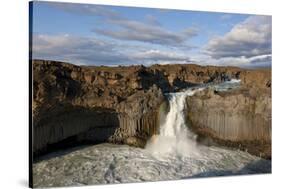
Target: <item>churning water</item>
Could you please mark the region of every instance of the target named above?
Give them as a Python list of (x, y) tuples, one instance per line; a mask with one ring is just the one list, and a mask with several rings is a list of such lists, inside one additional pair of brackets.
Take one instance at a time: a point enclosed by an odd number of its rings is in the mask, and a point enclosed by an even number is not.
[(146, 149), (156, 155), (165, 155), (170, 154), (184, 156), (198, 155), (199, 152), (197, 148), (196, 139), (196, 135), (191, 132), (186, 125), (185, 120), (185, 100), (187, 96), (191, 96), (198, 91), (203, 90), (203, 88), (199, 88), (195, 90), (187, 90), (183, 92), (172, 93), (168, 94), (169, 101), (169, 105), (170, 109), (166, 117), (164, 123), (160, 127), (160, 133), (158, 136), (154, 136), (147, 144)]
[[(170, 108), (163, 123), (160, 127), (160, 135), (152, 137), (145, 149), (136, 148), (125, 145), (102, 144), (53, 153), (45, 157), (40, 162), (33, 164), (34, 180), (34, 187), (81, 185), (113, 183), (118, 183), (180, 179), (194, 177), (246, 174), (267, 173), (271, 173), (271, 162), (238, 150), (229, 149), (221, 147), (199, 145), (196, 141), (196, 135), (189, 130), (184, 118), (185, 102), (186, 97), (192, 95), (198, 91), (203, 90), (203, 87), (192, 90), (191, 89), (181, 92), (168, 94)], [(211, 86), (216, 88), (216, 90), (224, 90), (235, 87), (239, 84), (239, 81), (231, 81), (222, 85)]]

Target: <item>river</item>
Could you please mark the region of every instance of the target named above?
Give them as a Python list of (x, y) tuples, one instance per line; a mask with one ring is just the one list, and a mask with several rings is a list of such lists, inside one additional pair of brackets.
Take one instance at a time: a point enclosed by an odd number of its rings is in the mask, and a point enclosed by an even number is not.
[(169, 100), (169, 111), (160, 125), (160, 134), (151, 138), (144, 149), (132, 147), (125, 145), (116, 145), (107, 143), (89, 146), (82, 146), (78, 147), (51, 153), (43, 157), (33, 165), (34, 179), (34, 187), (61, 186), (70, 186), (113, 183), (121, 183), (151, 181), (170, 180), (199, 177), (250, 174), (267, 173), (271, 173), (271, 161), (260, 158), (239, 150), (215, 146), (206, 146), (196, 142), (196, 135), (189, 130), (184, 118), (185, 102), (186, 97), (191, 95), (207, 87), (211, 87), (223, 91), (239, 87), (239, 80), (234, 80), (217, 85), (205, 86), (185, 90), (181, 92), (166, 94)]

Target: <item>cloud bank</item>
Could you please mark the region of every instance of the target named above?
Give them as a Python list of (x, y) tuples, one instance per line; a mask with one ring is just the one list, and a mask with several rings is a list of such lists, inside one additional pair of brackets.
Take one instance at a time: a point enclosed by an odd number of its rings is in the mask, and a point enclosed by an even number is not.
[[(208, 65), (251, 67), (266, 67), (271, 66), (272, 58), (271, 40), (272, 36), (272, 24), (270, 16), (249, 16), (243, 21), (235, 25), (227, 32), (219, 36), (213, 37), (203, 43), (198, 42), (205, 33), (196, 27), (187, 27), (181, 30), (177, 30), (163, 25), (164, 21), (152, 14), (143, 15), (142, 19), (134, 19), (124, 16), (121, 11), (117, 11), (109, 6), (61, 3), (53, 3), (43, 2), (50, 6), (65, 12), (79, 16), (83, 15), (97, 18), (103, 24), (93, 26), (91, 32), (92, 36), (83, 36), (63, 34), (33, 34), (33, 52), (34, 58), (49, 59), (65, 61), (79, 64), (98, 65), (118, 65), (141, 64), (147, 65), (154, 64), (166, 64), (171, 63), (175, 64), (184, 63), (194, 63)], [(230, 21), (236, 16), (233, 14), (223, 14), (219, 17), (217, 22), (226, 21)]]
[(214, 59), (224, 62), (227, 60), (238, 62), (238, 66), (242, 62), (249, 64), (257, 65), (258, 63), (267, 64), (271, 64), (271, 58), (272, 48), (271, 50), (272, 27), (271, 16), (250, 16), (244, 21), (234, 26), (229, 32), (222, 36), (215, 37), (210, 40), (204, 48), (204, 53)]
[[(137, 21), (129, 20), (110, 20), (109, 22), (114, 25), (118, 26), (121, 29), (113, 30), (96, 29), (92, 31), (97, 33), (108, 37), (117, 39), (121, 40), (136, 41), (140, 42), (158, 44), (162, 45), (179, 46), (183, 46), (186, 41), (191, 38), (197, 35), (198, 30), (194, 28), (187, 28), (186, 30), (178, 32), (172, 32), (157, 25), (153, 25)], [(185, 43), (186, 47), (189, 46)]]
[[(81, 37), (64, 34), (65, 35), (47, 35), (37, 34), (33, 36), (33, 52), (34, 58), (43, 59), (48, 59), (64, 61), (70, 62), (78, 64), (99, 65), (120, 65), (141, 64), (148, 65), (156, 63), (160, 64), (163, 63), (186, 63), (190, 62), (189, 57), (180, 53), (154, 49), (147, 49), (140, 46), (121, 45), (117, 43), (107, 41), (92, 37)], [(124, 49), (129, 49), (127, 51)]]
[(119, 40), (123, 40), (140, 42), (179, 47), (185, 47), (186, 49), (190, 49), (193, 47), (185, 43), (187, 40), (198, 35), (199, 31), (197, 28), (191, 27), (179, 32), (171, 31), (163, 27), (156, 17), (149, 15), (144, 15), (145, 21), (138, 21), (129, 19), (125, 17), (120, 13), (113, 10), (108, 7), (95, 5), (74, 4), (58, 3), (50, 3), (50, 5), (54, 7), (67, 12), (80, 14), (89, 15), (102, 18), (104, 23), (109, 25), (111, 29), (107, 29), (103, 28), (101, 29), (94, 27), (92, 31), (95, 33)]

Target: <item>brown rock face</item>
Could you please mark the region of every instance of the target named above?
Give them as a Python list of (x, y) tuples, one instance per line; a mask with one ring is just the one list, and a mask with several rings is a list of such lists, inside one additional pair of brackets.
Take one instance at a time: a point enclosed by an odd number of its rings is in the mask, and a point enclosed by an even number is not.
[(260, 93), (259, 96), (252, 96), (250, 91), (255, 89), (247, 89), (243, 88), (235, 91), (225, 92), (216, 92), (210, 89), (207, 89), (192, 96), (187, 98), (187, 117), (194, 130), (204, 136), (210, 136), (216, 139), (221, 143), (230, 145), (231, 146), (240, 146), (242, 149), (247, 150), (252, 153), (263, 157), (270, 158), (271, 154), (271, 96), (267, 93)]
[(164, 99), (161, 89), (155, 85), (151, 84), (143, 88), (139, 77), (139, 67), (128, 67), (125, 73), (122, 68), (117, 68), (113, 69), (105, 67), (93, 67), (91, 68), (75, 66), (70, 64), (46, 61), (33, 61), (33, 133), (33, 149), (35, 153), (39, 153), (59, 142), (65, 142), (72, 138), (74, 143), (80, 141), (126, 143), (138, 146), (144, 146), (143, 141), (158, 131), (158, 108)]
[(158, 133), (162, 107), (167, 106), (163, 93), (177, 91), (198, 84), (213, 82), (222, 82), (234, 78), (242, 80), (243, 90), (237, 93), (227, 94), (201, 93), (187, 100), (188, 108), (188, 118), (192, 123), (193, 128), (197, 128), (197, 132), (203, 129), (207, 129), (207, 133), (211, 133), (212, 137), (227, 141), (262, 141), (269, 142), (271, 137), (271, 114), (266, 113), (271, 111), (271, 72), (243, 70), (239, 68), (190, 65), (154, 65), (150, 67), (139, 66), (115, 67), (76, 66), (71, 64), (52, 61), (33, 60), (33, 100), (32, 104), (33, 116), (33, 149), (36, 154), (60, 144), (74, 143), (84, 141), (88, 141), (96, 143), (103, 142), (123, 143), (143, 147), (148, 138)]
[(271, 70), (267, 69), (262, 69), (264, 70), (245, 70), (240, 74), (240, 78), (245, 88), (250, 89), (257, 88), (263, 92), (267, 92), (270, 96), (271, 94)]

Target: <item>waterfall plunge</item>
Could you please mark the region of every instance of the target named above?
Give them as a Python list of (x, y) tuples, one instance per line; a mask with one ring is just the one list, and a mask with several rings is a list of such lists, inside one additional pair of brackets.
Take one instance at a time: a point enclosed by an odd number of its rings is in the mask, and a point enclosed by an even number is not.
[(174, 93), (170, 93), (168, 97), (169, 101), (170, 110), (166, 116), (164, 123), (160, 125), (160, 134), (153, 137), (147, 144), (146, 149), (154, 154), (158, 154), (162, 155), (169, 154), (184, 156), (190, 156), (198, 154), (199, 152), (196, 146), (196, 135), (191, 132), (188, 128), (185, 121), (185, 112), (184, 112), (186, 104), (185, 100), (187, 96), (192, 96), (195, 92), (204, 89), (200, 88), (195, 90), (187, 90), (183, 92)]
[(209, 87), (213, 88), (218, 91), (227, 91), (227, 90), (239, 87), (241, 81), (237, 79), (233, 79), (224, 83), (216, 84), (204, 85), (199, 88), (195, 89), (188, 89), (183, 92), (172, 93), (168, 94), (170, 110), (166, 116), (164, 123), (160, 125), (160, 134), (153, 136), (147, 144), (146, 149), (154, 154), (163, 155), (167, 154), (183, 156), (193, 157), (201, 154), (203, 146), (197, 146), (196, 139), (196, 135), (189, 130), (186, 124), (185, 119), (185, 108), (186, 103), (185, 101), (187, 96), (191, 96), (195, 93)]

